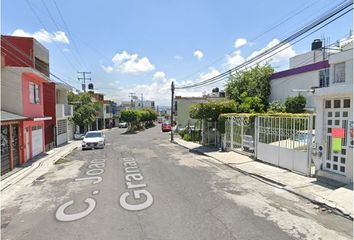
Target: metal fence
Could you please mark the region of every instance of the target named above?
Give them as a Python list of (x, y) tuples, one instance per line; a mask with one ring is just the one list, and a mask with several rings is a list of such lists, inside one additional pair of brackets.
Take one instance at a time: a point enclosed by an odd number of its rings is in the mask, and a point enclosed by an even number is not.
[(231, 116), (226, 118), (225, 125), (224, 146), (225, 149), (245, 153), (249, 155), (254, 155), (255, 149), (255, 126), (254, 117), (248, 116)]
[(314, 139), (314, 135), (313, 116), (273, 116), (238, 115), (226, 117), (225, 125), (225, 133), (223, 139), (223, 145), (225, 150), (230, 150), (253, 156), (257, 159), (298, 172), (309, 175), (309, 171), (311, 162), (311, 154), (310, 156), (311, 145)]

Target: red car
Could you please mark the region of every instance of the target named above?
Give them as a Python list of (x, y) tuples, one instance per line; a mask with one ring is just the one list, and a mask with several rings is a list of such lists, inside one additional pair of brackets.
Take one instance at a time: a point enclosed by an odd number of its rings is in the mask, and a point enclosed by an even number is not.
[(161, 127), (162, 131), (163, 132), (167, 132), (171, 131), (171, 124), (169, 123), (162, 123)]

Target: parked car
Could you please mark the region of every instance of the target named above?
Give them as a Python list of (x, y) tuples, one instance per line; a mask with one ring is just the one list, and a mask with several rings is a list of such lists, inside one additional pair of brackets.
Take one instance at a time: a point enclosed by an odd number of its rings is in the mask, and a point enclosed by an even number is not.
[(163, 133), (164, 132), (170, 132), (171, 130), (171, 124), (169, 123), (162, 123), (161, 128)]
[(83, 133), (75, 133), (74, 135), (74, 139), (77, 140), (82, 140), (84, 138), (85, 134)]
[(118, 127), (121, 128), (127, 128), (128, 126), (127, 122), (122, 122), (118, 124)]
[(85, 135), (84, 139), (82, 141), (82, 150), (87, 149), (101, 148), (102, 150), (105, 146), (105, 136), (102, 131), (88, 131)]

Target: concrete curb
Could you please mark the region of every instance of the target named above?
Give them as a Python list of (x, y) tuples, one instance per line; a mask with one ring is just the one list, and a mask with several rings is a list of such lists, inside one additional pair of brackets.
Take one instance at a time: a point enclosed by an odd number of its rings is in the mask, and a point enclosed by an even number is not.
[(9, 188), (10, 186), (15, 184), (23, 179), (33, 172), (38, 169), (45, 164), (48, 163), (52, 165), (58, 160), (68, 155), (73, 151), (79, 147), (79, 144), (76, 142), (71, 142), (73, 143), (68, 146), (67, 145), (67, 150), (65, 149), (61, 151), (60, 150), (42, 158), (36, 161), (31, 165), (20, 170), (6, 178), (1, 181), (1, 189), (0, 191), (2, 191)]
[(243, 174), (251, 177), (263, 182), (269, 182), (271, 186), (280, 188), (288, 192), (298, 196), (309, 201), (314, 204), (322, 206), (331, 210), (335, 213), (353, 221), (354, 215), (344, 208), (340, 207), (335, 203), (322, 198), (322, 197), (310, 195), (310, 194), (299, 191), (292, 188), (283, 183), (278, 181), (259, 174), (254, 173), (243, 170), (237, 167), (230, 164), (226, 163), (219, 159), (215, 157), (197, 149), (189, 148), (175, 141), (173, 141), (174, 144), (178, 145), (190, 150), (190, 152), (204, 155), (210, 157), (226, 166)]

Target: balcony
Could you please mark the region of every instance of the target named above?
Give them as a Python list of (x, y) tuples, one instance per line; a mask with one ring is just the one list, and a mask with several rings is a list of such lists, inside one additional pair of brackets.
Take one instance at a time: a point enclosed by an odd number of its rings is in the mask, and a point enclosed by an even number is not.
[(59, 118), (69, 117), (73, 117), (73, 105), (63, 104), (56, 104), (56, 117)]

